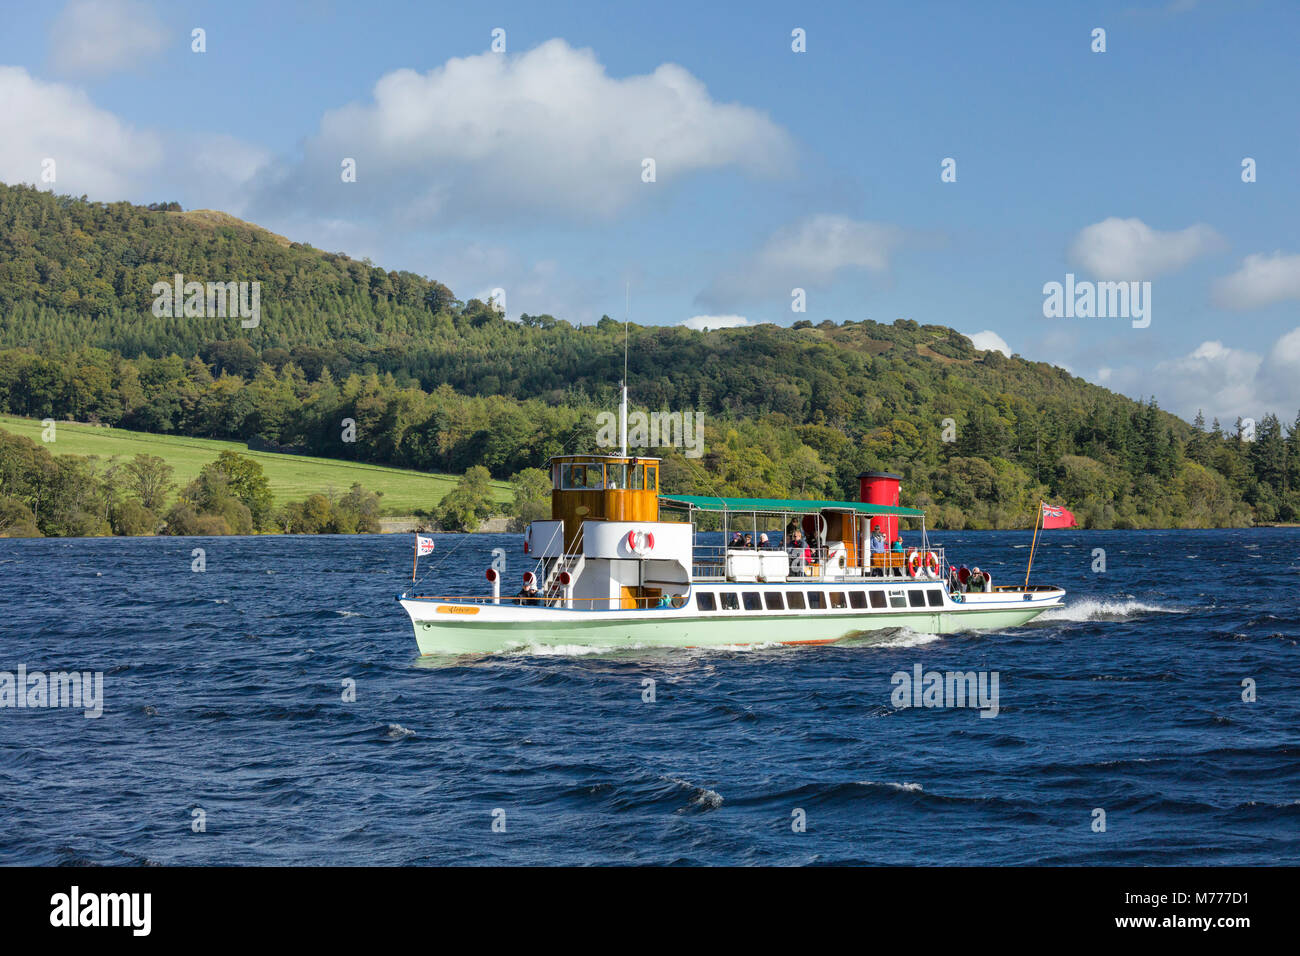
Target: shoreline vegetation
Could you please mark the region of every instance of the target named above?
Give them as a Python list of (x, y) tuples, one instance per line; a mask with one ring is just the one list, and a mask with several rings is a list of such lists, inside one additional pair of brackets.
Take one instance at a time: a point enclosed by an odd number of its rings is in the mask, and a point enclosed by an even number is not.
[[(551, 316), (522, 314), (516, 321), (479, 299), (461, 301), (443, 283), (320, 250), (224, 215), (185, 212), (176, 204), (96, 203), (29, 187), (0, 185), (0, 415), (112, 425), (111, 429), (248, 446), (454, 479), (399, 511), (423, 515), (449, 529), (476, 528), (486, 514), (507, 511), (516, 522), (549, 513), (537, 467), (556, 454), (603, 450), (599, 439), (599, 414), (616, 408), (626, 334), (634, 408), (702, 421), (702, 456), (689, 457), (680, 436), (636, 446), (662, 459), (661, 486), (679, 492), (743, 497), (854, 499), (860, 471), (885, 470), (903, 474), (903, 504), (925, 509), (929, 528), (958, 530), (1029, 528), (1040, 498), (1069, 506), (1083, 528), (1170, 529), (1300, 522), (1300, 418), (1285, 426), (1275, 415), (1242, 408), (1234, 424), (1185, 422), (1148, 398), (1135, 402), (1046, 363), (979, 350), (962, 333), (904, 318), (891, 323), (800, 319), (787, 328), (772, 324), (700, 332), (677, 325), (627, 326), (607, 316), (584, 326)], [(176, 478), (176, 499), (147, 506), (129, 486), (115, 489), (135, 453), (75, 463), (7, 442), (0, 462), (0, 526), (53, 534), (164, 524), (183, 499), (196, 521), (220, 528), (367, 527), (377, 511), (399, 508), (385, 488), (365, 477), (302, 485), (267, 506), (251, 488), (252, 468), (216, 453)], [(181, 314), (155, 315), (153, 286), (178, 274), (196, 282), (260, 282), (260, 321), (246, 329), (236, 316), (208, 314), (197, 297)], [(191, 520), (183, 507), (175, 515), (175, 528)]]
[[(342, 495), (332, 487), (299, 500), (276, 501), (260, 461), (228, 448), (202, 467), (190, 482), (178, 486), (175, 467), (162, 457), (138, 451), (133, 457), (64, 454), (56, 455), (32, 439), (6, 430), (0, 421), (0, 537), (54, 537), (338, 533), (382, 533), (381, 491), (373, 491), (354, 481)], [(474, 530), (500, 515), (499, 495), (484, 469), (472, 469), (451, 487), (431, 511), (416, 510), (411, 517), (419, 530)], [(511, 486), (516, 498), (505, 507), (511, 528), (517, 525), (516, 509), (529, 504), (518, 496), (535, 492), (540, 486), (537, 476), (523, 475)]]

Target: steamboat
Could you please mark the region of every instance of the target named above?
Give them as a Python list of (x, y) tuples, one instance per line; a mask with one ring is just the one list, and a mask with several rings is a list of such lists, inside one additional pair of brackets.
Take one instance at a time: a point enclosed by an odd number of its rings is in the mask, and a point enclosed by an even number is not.
[[(902, 628), (938, 634), (1021, 625), (1063, 602), (1065, 590), (1045, 584), (995, 585), (988, 576), (952, 567), (943, 548), (930, 545), (922, 510), (900, 506), (900, 476), (882, 472), (860, 474), (858, 501), (736, 498), (667, 493), (660, 489), (660, 458), (626, 454), (626, 388), (623, 392), (620, 455), (564, 454), (551, 459), (551, 519), (531, 522), (522, 538), (528, 567), (520, 594), (502, 597), (502, 573), (486, 568), (491, 594), (418, 596), (413, 587), (397, 597), (410, 617), (421, 654), (491, 653), (535, 646), (640, 647), (719, 647), (760, 644), (825, 645), (872, 630)], [(902, 548), (900, 524), (909, 522), (914, 545)]]

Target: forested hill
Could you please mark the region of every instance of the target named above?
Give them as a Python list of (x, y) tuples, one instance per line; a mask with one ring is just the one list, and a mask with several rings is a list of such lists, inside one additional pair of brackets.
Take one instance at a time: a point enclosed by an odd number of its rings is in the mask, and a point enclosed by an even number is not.
[[(611, 407), (622, 370), (622, 324), (609, 319), (581, 327), (544, 315), (508, 322), (479, 300), (461, 301), (442, 283), (298, 244), (218, 212), (98, 203), (0, 183), (0, 409), (14, 414), (101, 421), (151, 431), (267, 441), (320, 454), (456, 472), (480, 463), (504, 479), (562, 449), (594, 449), (595, 411)], [(1040, 494), (1061, 501), (1094, 526), (1213, 525), (1300, 517), (1300, 436), (1263, 417), (1254, 443), (1188, 425), (1149, 402), (1138, 404), (1048, 365), (977, 350), (953, 329), (899, 322), (831, 321), (701, 332), (677, 326), (631, 326), (630, 381), (634, 405), (647, 410), (698, 410), (706, 414), (705, 457), (695, 462), (669, 450), (666, 476), (675, 490), (837, 497), (853, 493), (857, 472), (874, 467), (904, 471), (906, 497), (949, 526), (1023, 526)], [(258, 327), (242, 328), (238, 317), (156, 317), (152, 287), (180, 272), (188, 282), (261, 282)], [(340, 439), (344, 418), (356, 421), (356, 442)]]

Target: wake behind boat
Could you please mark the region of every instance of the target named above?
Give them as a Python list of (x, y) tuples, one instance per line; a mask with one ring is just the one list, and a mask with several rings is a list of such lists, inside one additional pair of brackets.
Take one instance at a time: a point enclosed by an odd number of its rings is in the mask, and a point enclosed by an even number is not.
[[(859, 501), (736, 498), (660, 493), (660, 459), (625, 454), (616, 455), (561, 455), (549, 460), (552, 482), (552, 519), (530, 523), (522, 547), (533, 562), (519, 597), (502, 600), (500, 575), (489, 567), (492, 595), (398, 596), (410, 617), (421, 654), (491, 653), (529, 646), (666, 646), (699, 647), (757, 644), (828, 644), (865, 631), (905, 627), (921, 632), (940, 633), (1021, 625), (1063, 602), (1064, 589), (1046, 585), (1000, 586), (950, 565), (943, 548), (930, 546), (921, 510), (899, 506), (899, 476), (877, 471), (859, 475)], [(901, 548), (899, 521), (918, 521), (920, 546)]]

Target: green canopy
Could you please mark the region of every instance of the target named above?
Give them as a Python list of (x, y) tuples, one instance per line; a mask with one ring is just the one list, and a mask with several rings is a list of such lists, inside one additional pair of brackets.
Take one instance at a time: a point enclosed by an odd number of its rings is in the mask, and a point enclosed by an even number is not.
[(662, 504), (681, 506), (709, 512), (761, 512), (776, 513), (797, 512), (802, 513), (827, 510), (852, 512), (860, 514), (906, 517), (924, 517), (924, 512), (918, 509), (861, 502), (817, 500), (751, 498), (728, 498), (711, 496), (660, 494), (659, 499)]

